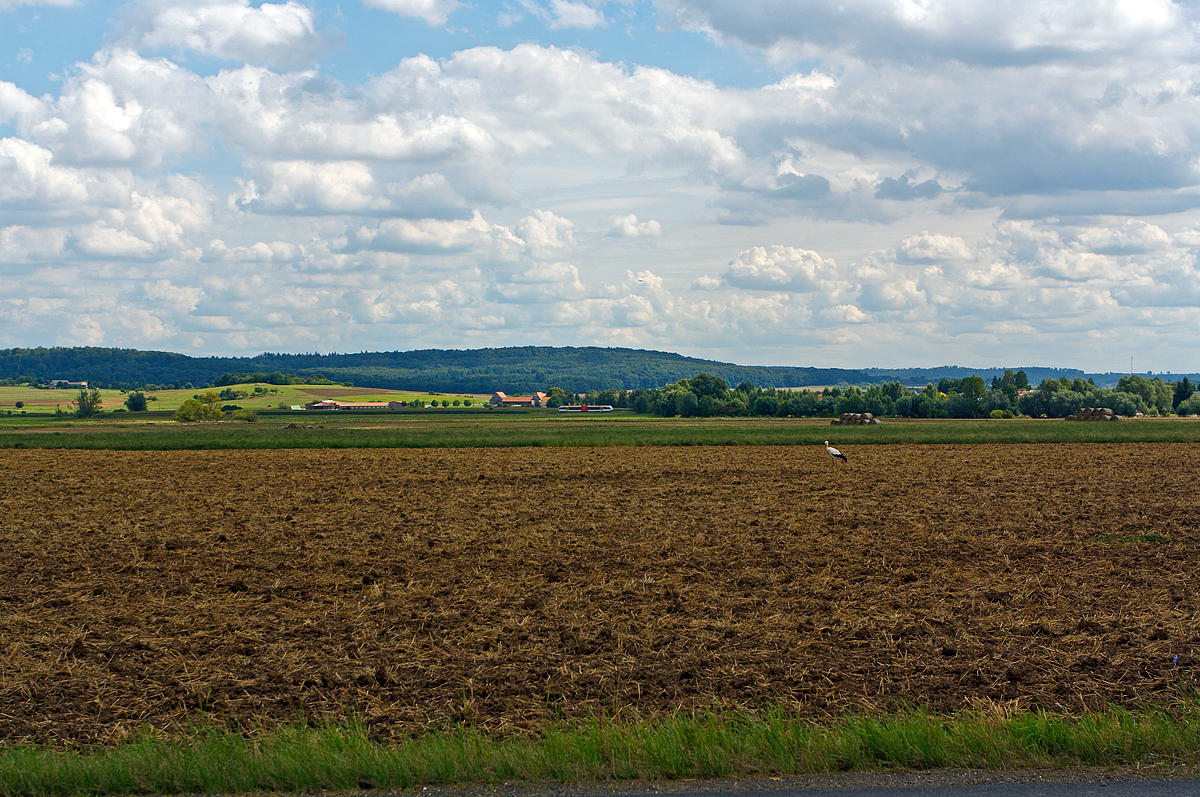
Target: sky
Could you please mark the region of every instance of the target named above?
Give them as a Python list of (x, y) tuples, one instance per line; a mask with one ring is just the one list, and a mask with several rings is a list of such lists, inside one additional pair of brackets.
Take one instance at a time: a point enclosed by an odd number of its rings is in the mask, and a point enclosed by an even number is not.
[(1200, 4), (1145, 0), (499, 0), (286, 0), (0, 0), (0, 347), (99, 346), (225, 356), (548, 345), (648, 348), (738, 364), (835, 367), (1050, 366), (1097, 372), (1200, 372)]

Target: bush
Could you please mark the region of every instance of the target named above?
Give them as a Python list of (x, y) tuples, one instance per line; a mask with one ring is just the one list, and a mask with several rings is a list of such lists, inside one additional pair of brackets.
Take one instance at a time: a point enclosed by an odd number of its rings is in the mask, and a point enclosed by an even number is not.
[(255, 423), (258, 419), (256, 414), (253, 410), (247, 409), (239, 409), (233, 412), (232, 417), (234, 421), (242, 421), (250, 423)]

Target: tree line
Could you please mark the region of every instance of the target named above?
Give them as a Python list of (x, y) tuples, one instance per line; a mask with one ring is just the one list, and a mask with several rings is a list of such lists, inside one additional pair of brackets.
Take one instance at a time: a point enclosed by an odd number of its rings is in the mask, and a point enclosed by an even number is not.
[(558, 388), (551, 388), (549, 406), (557, 406), (569, 400), (612, 405), (644, 414), (691, 417), (722, 416), (837, 417), (844, 413), (871, 413), (877, 416), (924, 418), (1008, 418), (1019, 416), (1064, 418), (1085, 407), (1106, 407), (1123, 416), (1191, 415), (1200, 413), (1200, 394), (1187, 376), (1174, 383), (1138, 375), (1122, 376), (1115, 388), (1097, 387), (1092, 380), (1047, 377), (1033, 389), (1024, 370), (1007, 369), (988, 383), (977, 374), (959, 379), (944, 378), (915, 392), (897, 381), (863, 387), (846, 385), (817, 389), (785, 389), (757, 386), (746, 380), (731, 389), (723, 378), (703, 372), (689, 379), (681, 379), (657, 389), (591, 391), (582, 396), (572, 396)]
[[(920, 418), (1009, 418), (1019, 416), (1064, 418), (1087, 406), (1108, 408), (1122, 416), (1200, 415), (1200, 391), (1186, 376), (1174, 383), (1133, 374), (1122, 377), (1114, 389), (1096, 386), (1091, 380), (1046, 378), (1032, 390), (1026, 372), (1009, 370), (992, 380), (990, 387), (977, 374), (959, 379), (944, 378), (915, 392), (897, 382), (866, 386), (834, 386), (819, 390), (760, 387), (746, 380), (731, 389), (723, 378), (703, 372), (657, 389), (618, 390), (613, 388), (579, 394), (554, 386), (547, 391), (547, 406), (553, 408), (573, 403), (606, 404), (643, 414), (690, 417), (733, 416), (836, 417), (844, 413), (871, 413), (875, 415)], [(176, 415), (176, 420), (202, 420), (218, 417), (223, 408), (220, 401), (244, 397), (229, 388), (220, 392), (210, 391), (187, 402)], [(102, 398), (98, 388), (80, 389), (72, 406), (77, 417), (91, 417), (101, 412)], [(136, 390), (128, 394), (124, 403), (129, 411), (143, 411), (148, 407), (146, 394)], [(248, 380), (236, 379), (225, 384), (241, 384)]]

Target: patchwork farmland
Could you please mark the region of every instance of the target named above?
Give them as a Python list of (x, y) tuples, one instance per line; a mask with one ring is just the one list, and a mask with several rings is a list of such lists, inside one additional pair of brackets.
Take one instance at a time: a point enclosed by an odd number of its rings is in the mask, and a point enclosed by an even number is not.
[(115, 742), (152, 727), (176, 732), (206, 719), (257, 727), (355, 714), (382, 740), (461, 722), (504, 733), (558, 719), (666, 711), (679, 707), (788, 705), (813, 716), (918, 705), (938, 711), (987, 706), (1082, 708), (1163, 703), (1195, 686), (1200, 620), (1194, 568), (1200, 554), (1200, 511), (1195, 500), (1200, 444), (1057, 445), (851, 446), (849, 466), (836, 469), (819, 446), (219, 451), (0, 450), (5, 482), (0, 508), (0, 744)]

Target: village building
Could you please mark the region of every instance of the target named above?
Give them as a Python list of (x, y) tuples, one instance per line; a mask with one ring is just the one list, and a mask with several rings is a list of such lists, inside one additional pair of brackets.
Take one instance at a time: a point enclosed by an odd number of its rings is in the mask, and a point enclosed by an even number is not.
[(488, 401), (492, 406), (503, 407), (544, 407), (548, 397), (546, 393), (542, 392), (537, 392), (529, 396), (519, 396), (513, 397), (507, 396), (503, 391), (496, 391)]

